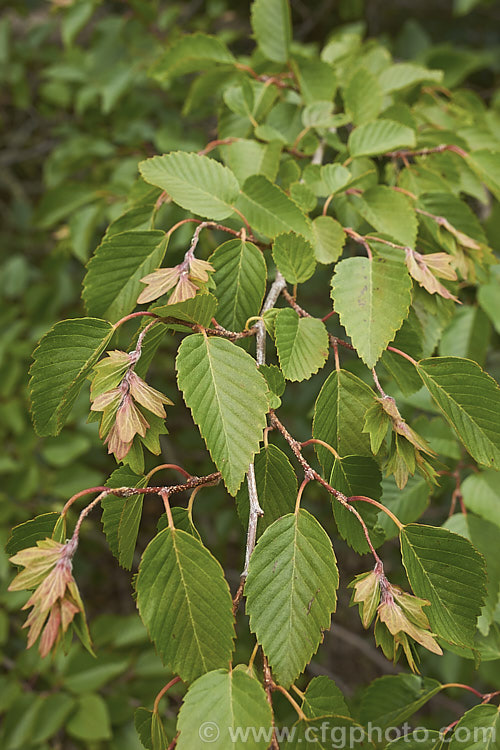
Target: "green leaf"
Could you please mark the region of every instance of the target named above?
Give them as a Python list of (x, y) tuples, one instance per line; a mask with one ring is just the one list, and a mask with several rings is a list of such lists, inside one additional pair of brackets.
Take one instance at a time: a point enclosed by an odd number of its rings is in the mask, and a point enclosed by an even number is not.
[[(446, 218), (453, 228), (473, 239), (480, 243), (487, 244), (487, 240), (483, 229), (477, 217), (467, 203), (451, 193), (446, 192), (431, 192), (420, 195), (418, 201), (418, 207), (438, 216)], [(456, 245), (453, 234), (447, 229), (443, 227), (433, 219), (420, 214), (421, 223), (438, 243), (449, 252), (454, 250)]]
[(441, 750), (443, 747), (443, 737), (441, 732), (432, 730), (425, 730), (426, 734), (424, 738), (422, 731), (417, 729), (413, 732), (406, 734), (391, 742), (386, 746), (388, 750)]
[(290, 307), (279, 311), (275, 320), (275, 331), (276, 345), (281, 369), (286, 379), (293, 381), (301, 381), (309, 378), (323, 366), (328, 356), (329, 347), (328, 336), (325, 325), (321, 320), (314, 318), (302, 318)]
[[(350, 455), (339, 459), (335, 459), (330, 478), (331, 485), (348, 497), (357, 495), (366, 496), (376, 500), (380, 499), (382, 493), (381, 486), (382, 474), (375, 460), (367, 456)], [(358, 554), (364, 554), (370, 551), (360, 521), (337, 500), (331, 497), (332, 509), (339, 533)], [(376, 527), (378, 514), (376, 508), (366, 503), (358, 502), (354, 505), (367, 525), (373, 544), (377, 546), (383, 542), (384, 535), (381, 529)]]
[(79, 697), (76, 711), (67, 722), (65, 728), (70, 736), (89, 743), (98, 741), (111, 739), (112, 735), (110, 719), (107, 706), (103, 698), (96, 694), (90, 694)]
[[(341, 370), (332, 373), (325, 382), (318, 396), (315, 406), (312, 430), (313, 437), (323, 440), (333, 447), (341, 456), (352, 455), (372, 456), (369, 436), (363, 432), (363, 428), (366, 412), (375, 402), (375, 397), (371, 388), (353, 374), (345, 370)], [(316, 448), (318, 457), (324, 469), (325, 476), (329, 476), (333, 467), (334, 457), (326, 448), (318, 445)]]
[(320, 263), (327, 264), (336, 262), (340, 256), (346, 240), (346, 236), (340, 223), (331, 217), (327, 216), (319, 216), (313, 220), (312, 225), (314, 241), (314, 249), (316, 260)]
[(415, 148), (416, 144), (415, 132), (411, 129), (392, 120), (379, 119), (372, 122), (361, 125), (354, 129), (349, 137), (348, 144), (349, 151), (352, 157), (368, 156), (381, 154), (402, 148)]
[(485, 597), (485, 579), (484, 560), (468, 540), (445, 529), (415, 524), (404, 526), (400, 533), (401, 548), (403, 563), (412, 588), (416, 596), (427, 599), (431, 606), (425, 609), (432, 631), (445, 640), (460, 646), (473, 647), (476, 625)]
[(59, 321), (41, 340), (33, 355), (34, 359), (30, 372), (31, 378), (30, 383), (31, 411), (35, 429), (39, 436), (58, 435), (68, 417), (74, 402), (86, 378), (111, 339), (113, 332), (112, 324), (92, 317)]
[(321, 179), (325, 186), (328, 195), (333, 194), (340, 191), (348, 185), (352, 178), (350, 171), (339, 163), (323, 165), (320, 170)]
[[(382, 353), (381, 362), (384, 367), (392, 376), (397, 385), (405, 396), (411, 395), (422, 388), (421, 380), (413, 364), (407, 359), (396, 353), (387, 350)], [(409, 312), (409, 316), (403, 323), (390, 345), (408, 354), (415, 359), (420, 359), (423, 355), (423, 340), (424, 334), (423, 327), (412, 306)]]
[(337, 87), (337, 79), (331, 65), (315, 58), (300, 58), (292, 61), (292, 66), (296, 72), (303, 99), (306, 105), (319, 101), (333, 101)]
[(310, 243), (301, 236), (291, 232), (279, 235), (275, 238), (272, 249), (273, 260), (287, 282), (294, 284), (302, 283), (309, 279), (315, 271), (316, 265), (313, 248)]
[(491, 624), (494, 618), (496, 609), (499, 602), (500, 586), (500, 558), (498, 551), (500, 544), (500, 529), (495, 524), (471, 514), (456, 513), (448, 518), (443, 526), (448, 529), (467, 538), (483, 556), (486, 562), (487, 582), (487, 597), (478, 624), (479, 629), (484, 635), (488, 635)]
[[(104, 532), (111, 550), (123, 568), (131, 570), (142, 512), (144, 496), (139, 494), (124, 498), (110, 495), (104, 498), (101, 504), (103, 509), (102, 520)], [(147, 478), (134, 473), (126, 464), (115, 470), (106, 482), (106, 486), (115, 488), (122, 487), (145, 487), (147, 483)]]
[(480, 150), (468, 155), (467, 162), (485, 184), (495, 197), (500, 201), (500, 151)]
[(71, 661), (71, 668), (67, 670), (64, 680), (65, 687), (73, 693), (80, 694), (86, 694), (96, 691), (119, 676), (124, 674), (130, 664), (130, 657), (126, 654), (101, 654), (98, 660), (90, 653), (81, 652)]
[(253, 243), (237, 239), (227, 241), (218, 247), (209, 259), (215, 270), (213, 280), (216, 286), (214, 293), (218, 301), (217, 316), (217, 323), (232, 331), (239, 331), (243, 329), (248, 318), (259, 314), (264, 296), (266, 285), (267, 271), (262, 252)]
[(500, 389), (497, 383), (473, 361), (456, 357), (436, 357), (419, 361), (417, 367), (418, 371), (430, 394), (473, 458), (483, 464), (500, 469)]
[(407, 674), (389, 675), (376, 679), (363, 691), (360, 709), (360, 719), (363, 724), (371, 724), (381, 728), (398, 726), (415, 713), (441, 690), (441, 684), (433, 679)]
[[(297, 479), (294, 471), (286, 455), (274, 445), (269, 445), (257, 454), (254, 461), (256, 483), (259, 503), (265, 514), (258, 521), (258, 530), (259, 534), (278, 519), (294, 510), (297, 494)], [(237, 493), (236, 500), (238, 514), (245, 528), (248, 526), (249, 506), (248, 488), (246, 482)]]
[(384, 94), (399, 91), (415, 84), (430, 81), (438, 83), (443, 79), (443, 71), (439, 70), (430, 70), (421, 66), (410, 63), (397, 63), (386, 68), (379, 76), (379, 83)]
[(283, 686), (288, 687), (304, 669), (317, 649), (322, 637), (322, 632), (330, 626), (330, 618), (336, 607), (336, 591), (338, 584), (338, 574), (335, 556), (328, 536), (316, 519), (301, 508), (298, 513), (284, 516), (267, 529), (259, 540), (251, 557), (248, 576), (245, 588), (247, 611), (250, 617), (250, 626), (268, 659), (275, 677)]
[[(152, 306), (149, 310), (162, 317), (170, 317), (191, 323), (195, 323), (205, 327), (210, 327), (211, 321), (216, 314), (218, 303), (216, 297), (211, 293), (198, 293), (194, 297), (181, 302), (170, 305), (164, 305), (157, 307)], [(167, 323), (166, 325), (172, 325)]]
[(247, 740), (238, 736), (238, 730), (244, 735), (247, 728), (267, 728), (272, 726), (272, 715), (263, 686), (244, 669), (238, 666), (230, 672), (225, 669), (218, 669), (202, 676), (194, 682), (185, 695), (177, 720), (177, 728), (180, 732), (176, 747), (180, 750), (192, 750), (206, 743), (216, 750), (224, 750), (230, 747), (236, 750), (255, 749), (267, 750), (269, 742), (265, 737), (256, 739), (250, 730)]
[(147, 750), (153, 750), (151, 734), (151, 727), (153, 716), (153, 712), (145, 707), (138, 707), (134, 713), (134, 726), (143, 747)]
[[(405, 489), (399, 490), (393, 477), (384, 478), (382, 485), (382, 495), (381, 502), (386, 507), (404, 524), (408, 524), (418, 520), (427, 508), (429, 504), (431, 489), (422, 476), (409, 476)], [(387, 514), (382, 511), (378, 515), (378, 524), (385, 530), (386, 540), (398, 536), (399, 531), (397, 527)]]
[(267, 388), (265, 380), (260, 374), (252, 357), (230, 341), (218, 338), (207, 338), (200, 333), (185, 337), (179, 348), (176, 362), (179, 386), (206, 443), (214, 462), (221, 473), (228, 490), (232, 496), (236, 493), (258, 448), (266, 422), (267, 402)]
[(494, 523), (500, 527), (500, 495), (499, 476), (497, 471), (493, 470), (488, 470), (477, 473), (472, 473), (465, 479), (461, 486), (461, 490), (464, 502), (467, 508), (481, 517)]
[[(174, 522), (175, 528), (183, 531), (195, 537), (198, 541), (202, 542), (201, 536), (195, 527), (189, 512), (186, 508), (176, 506), (171, 508), (171, 514)], [(167, 527), (169, 522), (166, 513), (163, 513), (158, 520), (157, 531), (161, 531)]]
[(262, 174), (271, 181), (275, 180), (279, 167), (281, 151), (281, 144), (278, 140), (265, 144), (252, 140), (242, 139), (220, 147), (221, 154), (226, 165), (230, 168), (237, 178), (240, 184), (244, 183), (247, 178), (253, 175)]
[(161, 265), (168, 243), (165, 233), (160, 231), (129, 231), (107, 237), (101, 243), (89, 263), (84, 282), (83, 295), (87, 312), (92, 315), (103, 317), (115, 322), (133, 310), (137, 302), (137, 298), (144, 287), (140, 280)]
[(254, 230), (272, 238), (281, 233), (291, 231), (303, 235), (307, 239), (311, 240), (311, 224), (309, 220), (302, 212), (295, 202), (287, 196), (285, 192), (262, 175), (255, 175), (248, 178), (244, 184), (242, 191), (237, 201), (236, 206), (244, 215)]
[(139, 169), (145, 181), (159, 187), (170, 195), (173, 201), (185, 209), (201, 216), (217, 221), (224, 219), (233, 213), (233, 204), (239, 192), (239, 185), (231, 170), (213, 159), (193, 153), (181, 152), (173, 152), (168, 154), (151, 158), (139, 163)]
[(220, 564), (196, 538), (181, 530), (165, 528), (149, 543), (142, 557), (136, 584), (138, 610), (163, 662), (184, 681), (192, 681), (205, 672), (222, 667), (229, 662), (233, 648), (234, 631), (231, 595)]
[(75, 699), (66, 693), (61, 691), (44, 697), (36, 716), (36, 727), (32, 736), (30, 739), (34, 746), (38, 746), (54, 737), (65, 725), (70, 715), (75, 707)]
[(269, 400), (271, 408), (277, 408), (281, 405), (281, 401), (280, 397), (283, 393), (286, 385), (284, 376), (278, 366), (274, 365), (259, 365), (259, 371), (265, 379), (269, 390)]
[(308, 185), (303, 182), (295, 182), (290, 185), (289, 190), (290, 196), (305, 214), (314, 210), (317, 204), (317, 197)]
[(352, 196), (351, 201), (355, 208), (367, 222), (379, 232), (390, 236), (397, 242), (406, 246), (415, 247), (417, 232), (417, 220), (415, 211), (408, 197), (401, 193), (394, 191), (389, 186), (380, 185), (366, 189), (361, 196)]
[(488, 316), (492, 323), (497, 333), (500, 333), (500, 285), (498, 276), (489, 283), (479, 287), (477, 297), (479, 303), (481, 307)]
[(30, 547), (36, 546), (36, 541), (51, 537), (55, 526), (61, 515), (56, 512), (50, 512), (39, 515), (32, 519), (18, 525), (13, 528), (7, 543), (5, 547), (5, 551), (8, 556), (14, 555), (21, 550)]
[(207, 70), (211, 65), (220, 64), (232, 65), (236, 60), (221, 39), (201, 33), (182, 36), (172, 43), (154, 65), (151, 72), (155, 79), (161, 81), (172, 77), (194, 72)]
[(497, 750), (500, 733), (500, 714), (497, 706), (493, 705), (477, 705), (465, 713), (454, 729), (453, 735), (448, 746), (450, 750), (463, 750), (464, 746), (464, 737), (467, 738), (467, 750)]
[(343, 694), (334, 681), (325, 676), (319, 676), (310, 680), (305, 692), (302, 705), (302, 709), (308, 718), (320, 717), (324, 715), (333, 715), (350, 716)]
[(254, 35), (258, 45), (264, 56), (273, 62), (284, 63), (288, 61), (290, 44), (292, 39), (292, 30), (290, 12), (288, 0), (254, 0), (251, 9), (251, 22)]
[(490, 341), (491, 328), (487, 317), (480, 307), (465, 305), (456, 310), (453, 318), (443, 332), (439, 347), (439, 353), (444, 356), (448, 355), (462, 357), (476, 361), (480, 366), (484, 365)]
[(343, 96), (346, 110), (351, 117), (354, 124), (359, 125), (369, 122), (377, 117), (383, 106), (383, 97), (381, 88), (377, 77), (365, 68), (359, 68), (349, 80), (348, 86), (344, 89)]
[(348, 716), (344, 716), (323, 714), (319, 716), (297, 721), (294, 725), (295, 731), (292, 739), (287, 742), (287, 750), (302, 750), (302, 748), (314, 748), (314, 750), (330, 750), (335, 746), (358, 750), (374, 750), (373, 742), (368, 739), (368, 733), (362, 725)]
[(340, 261), (336, 267), (332, 282), (332, 296), (334, 307), (356, 350), (367, 366), (373, 368), (383, 352), (407, 316), (411, 300), (412, 281), (403, 262), (379, 256), (372, 259), (361, 257), (352, 257)]
[(334, 127), (336, 123), (335, 118), (333, 115), (333, 102), (329, 101), (316, 101), (306, 106), (302, 112), (302, 121), (305, 128), (321, 128)]

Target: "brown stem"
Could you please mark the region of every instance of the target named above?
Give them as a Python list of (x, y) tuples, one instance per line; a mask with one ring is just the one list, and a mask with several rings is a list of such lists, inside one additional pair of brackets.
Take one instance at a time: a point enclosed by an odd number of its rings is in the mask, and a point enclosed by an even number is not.
[(197, 152), (199, 156), (200, 155), (205, 155), (214, 149), (221, 145), (228, 145), (235, 142), (241, 140), (236, 137), (229, 137), (222, 139), (216, 139), (209, 142), (204, 148)]
[(311, 480), (307, 475), (302, 482), (298, 491), (295, 508), (295, 514), (297, 515), (299, 511), (300, 507), (300, 504), (303, 492), (306, 486)]
[(113, 494), (118, 497), (129, 497), (136, 494), (155, 494), (160, 495), (164, 492), (168, 492), (169, 495), (188, 490), (204, 485), (217, 485), (221, 478), (221, 472), (215, 472), (202, 477), (192, 476), (186, 483), (177, 485), (153, 486), (148, 486), (144, 488), (129, 487), (105, 488), (109, 494)]
[(270, 746), (270, 750), (279, 750), (279, 746), (274, 727), (275, 727), (275, 723), (272, 699), (272, 692), (274, 684), (268, 660), (264, 653), (262, 654), (263, 668), (263, 683), (266, 694), (267, 701), (271, 709), (272, 717), (273, 734)]
[(418, 362), (413, 358), (409, 355), (402, 351), (394, 347), (388, 345), (387, 350), (395, 353), (403, 357), (409, 361), (415, 366), (418, 366)]
[(449, 688), (460, 688), (468, 691), (474, 694), (478, 697), (482, 699), (486, 696), (472, 687), (468, 685), (460, 683), (447, 683), (441, 685), (440, 689), (443, 690)]
[(360, 501), (368, 503), (378, 508), (387, 514), (400, 530), (404, 528), (404, 526), (396, 516), (385, 506), (381, 503), (371, 498), (364, 496), (350, 496), (348, 499), (349, 502), (353, 502)]
[(384, 156), (392, 158), (400, 158), (407, 157), (424, 156), (436, 153), (442, 153), (446, 151), (451, 151), (466, 159), (468, 158), (468, 153), (461, 148), (453, 144), (442, 144), (437, 146), (415, 150), (400, 150), (391, 152), (387, 152)]
[(315, 438), (311, 438), (301, 443), (301, 447), (305, 447), (310, 444), (318, 444), (323, 446), (333, 454), (336, 459), (339, 459), (340, 457), (337, 451), (330, 445), (326, 442), (320, 439)]
[(369, 260), (372, 260), (373, 256), (370, 248), (366, 238), (361, 235), (350, 227), (343, 227), (345, 233), (352, 239), (359, 244), (363, 246), (367, 254)]
[(183, 475), (186, 479), (190, 479), (192, 476), (191, 474), (177, 464), (172, 464), (166, 463), (168, 464), (162, 464), (152, 469), (146, 476), (147, 481), (149, 482), (150, 478), (156, 473), (161, 470), (170, 469), (176, 470)]
[(167, 490), (163, 490), (159, 493), (163, 502), (168, 521), (168, 526), (170, 530), (174, 530), (175, 527), (171, 510), (169, 500), (169, 493)]
[(160, 316), (154, 313), (147, 311), (136, 311), (138, 312), (131, 313), (125, 316), (118, 321), (113, 325), (113, 329), (115, 330), (123, 324), (128, 321), (142, 316), (151, 317), (160, 320)]
[(307, 721), (307, 718), (300, 706), (299, 706), (295, 700), (285, 688), (280, 685), (273, 683), (273, 690), (276, 690), (282, 693), (286, 697), (297, 713), (299, 720)]
[(158, 709), (159, 703), (161, 699), (172, 686), (181, 681), (181, 678), (178, 676), (168, 682), (159, 692), (156, 697), (154, 702), (153, 713), (158, 713)]
[(61, 515), (65, 516), (67, 512), (73, 503), (80, 498), (88, 494), (92, 494), (96, 492), (104, 492), (109, 489), (101, 485), (83, 490), (77, 493), (70, 498), (66, 503), (61, 511)]
[(302, 467), (307, 478), (316, 480), (348, 510), (357, 518), (362, 527), (366, 541), (377, 564), (383, 564), (375, 549), (371, 540), (367, 526), (360, 514), (349, 502), (347, 497), (341, 492), (334, 488), (317, 472), (312, 468), (303, 456), (301, 450), (301, 443), (293, 438), (278, 418), (272, 408), (269, 413), (271, 424), (278, 429), (288, 443)]

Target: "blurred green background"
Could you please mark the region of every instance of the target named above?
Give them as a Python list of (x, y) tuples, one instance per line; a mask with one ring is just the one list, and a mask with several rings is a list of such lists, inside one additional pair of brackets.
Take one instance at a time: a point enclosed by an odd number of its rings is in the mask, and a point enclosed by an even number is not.
[[(241, 54), (251, 51), (248, 2), (221, 0), (180, 2), (57, 0), (50, 2), (3, 2), (0, 20), (0, 120), (3, 146), (0, 158), (0, 431), (3, 447), (0, 456), (0, 745), (3, 750), (41, 748), (135, 749), (141, 747), (133, 726), (133, 711), (140, 704), (151, 708), (156, 693), (170, 677), (157, 657), (135, 612), (130, 574), (120, 569), (109, 551), (97, 515), (85, 524), (75, 567), (98, 655), (94, 660), (75, 643), (68, 654), (41, 661), (35, 649), (26, 652), (21, 596), (6, 593), (13, 572), (2, 550), (12, 526), (43, 512), (60, 509), (67, 497), (84, 488), (103, 483), (116, 466), (98, 440), (95, 422), (87, 425), (88, 391), (82, 394), (62, 435), (42, 440), (35, 435), (29, 418), (26, 388), (31, 354), (39, 338), (57, 319), (85, 314), (79, 298), (85, 263), (97, 245), (108, 223), (122, 213), (127, 198), (136, 186), (136, 163), (145, 156), (176, 149), (198, 150), (215, 136), (216, 121), (210, 95), (202, 109), (182, 113), (186, 92), (185, 80), (162, 86), (148, 76), (149, 65), (176, 35), (197, 30), (220, 35)], [(417, 59), (445, 70), (449, 85), (464, 85), (498, 107), (500, 4), (496, 2), (420, 0), (291, 0), (296, 39), (307, 45), (323, 44), (342, 24), (383, 41), (398, 60)], [(328, 674), (354, 700), (358, 688), (373, 678), (394, 671), (361, 630), (356, 611), (349, 610), (346, 584), (369, 565), (336, 539), (342, 574), (335, 634), (327, 636), (307, 675)], [(177, 401), (168, 419), (170, 434), (164, 440), (162, 461), (179, 463), (195, 474), (212, 470), (203, 444), (176, 392), (173, 360), (177, 339), (167, 337), (150, 371), (149, 381)], [(201, 491), (194, 514), (204, 540), (224, 566), (234, 591), (243, 562), (244, 535), (231, 498), (220, 487)], [(441, 660), (426, 653), (421, 671), (447, 682), (465, 681), (484, 691), (494, 689), (500, 660), (485, 661), (476, 673), (473, 664), (447, 651)], [(293, 433), (303, 439), (309, 438), (311, 410), (321, 382), (291, 385), (281, 414)], [(436, 698), (423, 714), (423, 721), (440, 726), (453, 720), (471, 704), (466, 694)], [(146, 501), (136, 560), (154, 533), (161, 509), (155, 498)], [(313, 313), (325, 315), (330, 306), (311, 282), (303, 286), (302, 303)], [(445, 482), (435, 496), (428, 518), (445, 519), (452, 487)], [(319, 489), (308, 488), (306, 503), (331, 526), (330, 512)], [(183, 690), (176, 686), (165, 703), (168, 729), (172, 730)], [(247, 661), (253, 644), (241, 614), (237, 657)], [(169, 248), (173, 263), (183, 255), (191, 230), (182, 227)], [(499, 216), (492, 215), (486, 225), (492, 247), (499, 251)], [(391, 578), (401, 576), (396, 547), (388, 544), (387, 554)], [(222, 239), (208, 232), (200, 245), (205, 258)], [(175, 207), (163, 207), (161, 220), (166, 228), (180, 218)], [(122, 331), (118, 345), (126, 347), (133, 331)], [(493, 358), (487, 368), (498, 376), (498, 364)], [(289, 706), (280, 705), (284, 720)]]

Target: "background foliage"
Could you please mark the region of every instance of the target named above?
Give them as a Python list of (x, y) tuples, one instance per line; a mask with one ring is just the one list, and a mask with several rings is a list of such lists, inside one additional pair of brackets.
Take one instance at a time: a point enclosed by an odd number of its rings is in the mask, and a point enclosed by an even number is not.
[[(97, 3), (4, 5), (0, 33), (4, 151), (2, 155), (2, 225), (0, 389), (1, 430), (5, 448), (0, 457), (0, 534), (6, 543), (11, 527), (39, 514), (57, 510), (70, 495), (84, 487), (102, 484), (114, 468), (98, 440), (95, 424), (87, 424), (88, 392), (80, 394), (63, 435), (41, 439), (35, 435), (28, 416), (26, 386), (31, 353), (37, 341), (55, 321), (84, 314), (77, 302), (85, 264), (111, 221), (120, 216), (129, 197), (145, 198), (136, 183), (137, 163), (159, 152), (201, 150), (215, 133), (211, 79), (205, 80), (205, 92), (193, 90), (186, 101), (185, 79), (161, 80), (153, 64), (181, 32), (214, 32), (240, 54), (250, 54), (248, 3), (232, 3)], [(116, 565), (97, 523), (88, 523), (83, 531), (86, 554), (79, 556), (75, 572), (89, 613), (97, 660), (75, 643), (67, 656), (59, 653), (53, 662), (40, 659), (34, 648), (26, 652), (19, 595), (6, 592), (12, 573), (3, 552), (0, 564), (0, 637), (3, 671), (0, 677), (1, 746), (5, 748), (141, 748), (133, 723), (134, 708), (151, 705), (169, 676), (149, 642), (131, 599), (130, 575)], [(481, 111), (483, 99), (491, 105), (493, 122), (498, 123), (498, 41), (494, 31), (499, 9), (492, 3), (456, 2), (454, 6), (419, 3), (412, 19), (405, 4), (353, 3), (322, 3), (312, 10), (304, 3), (291, 3), (297, 39), (305, 45), (324, 44), (334, 32), (348, 39), (377, 35), (396, 57), (445, 70), (444, 85), (458, 88), (456, 105)], [(342, 560), (342, 584), (335, 630), (308, 668), (308, 675), (329, 675), (356, 705), (362, 688), (372, 679), (395, 671), (364, 636), (355, 611), (349, 609), (345, 586), (360, 569), (358, 557), (339, 539), (335, 551)], [(446, 319), (439, 353), (471, 357), (499, 379), (497, 282), (494, 278), (481, 288), (478, 307), (469, 288), (470, 304)], [(223, 566), (234, 591), (241, 571), (245, 529), (234, 524), (234, 504), (221, 486), (197, 500), (196, 519), (204, 539)], [(472, 684), (483, 693), (494, 689), (500, 654), (498, 635), (490, 640), (491, 652), (475, 672), (473, 663), (449, 651), (441, 658), (425, 652), (421, 669), (428, 678)], [(183, 464), (183, 456), (190, 456), (195, 474), (211, 471), (203, 442), (191, 427), (189, 411), (179, 401), (169, 420), (170, 436), (162, 437), (162, 449), (168, 460)], [(461, 488), (468, 506), (477, 513), (463, 529), (457, 516), (449, 520), (449, 528), (471, 537), (489, 558), (481, 518), (499, 498), (495, 479), (483, 474), (480, 482), (471, 474)], [(421, 433), (454, 466), (461, 455), (458, 443), (437, 415), (429, 424), (417, 415), (422, 404), (403, 397), (404, 414)], [(282, 411), (293, 434), (307, 434), (318, 386), (309, 382), (294, 385), (297, 373), (289, 372), (291, 397)], [(490, 247), (498, 251), (500, 213), (497, 201), (486, 198), (468, 174), (467, 199), (478, 212)], [(473, 704), (461, 693), (427, 703), (421, 722), (441, 726)], [(167, 337), (148, 378), (171, 397), (174, 393), (174, 341)], [(445, 477), (434, 494), (425, 518), (439, 525), (447, 516), (455, 480)], [(377, 108), (376, 96), (359, 96), (360, 80), (344, 98), (359, 125), (371, 118), (366, 106)], [(134, 564), (155, 531), (161, 508), (146, 502)], [(483, 129), (468, 133), (474, 148), (498, 148), (498, 141), (485, 115)], [(173, 736), (182, 690), (174, 687), (165, 702), (167, 735)], [(318, 280), (301, 287), (304, 307), (320, 317), (326, 313), (318, 301)], [(406, 496), (424, 512), (429, 500), (422, 478), (410, 480)], [(307, 505), (321, 521), (329, 518), (318, 489), (308, 488)], [(169, 250), (180, 256), (192, 232), (184, 227), (175, 234)], [(172, 204), (163, 208), (162, 223), (169, 226), (186, 214)], [(251, 636), (238, 639), (237, 659), (248, 660)], [(276, 699), (280, 721), (293, 721), (287, 701)], [(209, 234), (200, 243), (205, 258), (217, 245)], [(292, 266), (287, 281), (304, 281), (303, 269)], [(439, 127), (452, 130), (458, 114), (452, 110)], [(275, 325), (293, 325), (289, 311)], [(130, 333), (124, 331), (118, 346), (126, 347)], [(287, 352), (279, 352), (281, 366), (286, 370)], [(401, 566), (394, 548), (394, 577)], [(429, 118), (437, 116), (428, 102)], [(392, 574), (389, 550), (386, 565)]]

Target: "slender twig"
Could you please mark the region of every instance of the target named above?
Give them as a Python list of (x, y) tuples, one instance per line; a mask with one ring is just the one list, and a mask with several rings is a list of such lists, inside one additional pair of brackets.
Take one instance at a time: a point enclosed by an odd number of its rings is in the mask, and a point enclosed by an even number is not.
[(222, 145), (228, 145), (240, 140), (239, 138), (235, 137), (228, 137), (223, 139), (216, 139), (209, 142), (204, 148), (197, 152), (200, 156), (207, 154), (214, 149)]
[(351, 496), (347, 499), (349, 503), (359, 501), (365, 502), (370, 504), (378, 508), (386, 514), (395, 523), (399, 530), (403, 529), (404, 525), (400, 521), (388, 508), (381, 503), (371, 498), (364, 496)]
[(160, 316), (154, 313), (147, 311), (136, 311), (138, 312), (131, 313), (125, 316), (119, 320), (113, 325), (113, 329), (115, 330), (128, 321), (140, 317), (151, 317), (157, 319), (155, 320), (160, 320)]
[[(267, 311), (273, 308), (281, 292), (286, 285), (286, 281), (280, 272), (277, 271), (275, 280), (270, 289), (260, 312), (261, 317)], [(256, 357), (257, 365), (261, 365), (265, 363), (266, 342), (266, 332), (264, 323), (261, 319), (253, 327), (257, 330), (256, 353)]]
[(374, 368), (372, 368), (372, 376), (376, 387), (380, 394), (381, 394), (382, 398), (387, 398), (387, 394), (385, 392), (382, 388), (379, 381), (378, 377)]
[(176, 470), (183, 475), (186, 479), (190, 479), (192, 476), (191, 474), (181, 467), (176, 464), (165, 463), (167, 464), (162, 464), (153, 468), (146, 476), (148, 482), (154, 474), (161, 470), (170, 469)]
[(308, 312), (297, 303), (294, 296), (289, 293), (287, 288), (285, 286), (282, 290), (282, 294), (290, 306), (297, 312), (300, 317), (312, 317)]
[[(372, 252), (370, 247), (365, 237), (361, 235), (350, 227), (343, 227), (344, 232), (356, 242), (364, 247), (365, 250), (369, 259), (372, 260)], [(356, 194), (359, 194), (359, 191), (356, 191)]]
[(403, 357), (409, 361), (415, 366), (418, 366), (418, 362), (413, 358), (409, 355), (402, 351), (397, 348), (388, 345), (387, 350), (395, 353)]
[(74, 502), (85, 495), (92, 494), (96, 492), (102, 493), (108, 490), (108, 488), (104, 486), (98, 486), (83, 490), (77, 493), (70, 498), (66, 503), (61, 511), (61, 515), (65, 516), (67, 512)]
[(167, 489), (164, 489), (159, 493), (161, 497), (164, 504), (165, 511), (167, 518), (168, 522), (168, 526), (170, 530), (174, 530), (175, 527), (171, 510), (169, 500), (169, 493)]
[(85, 518), (106, 496), (111, 493), (107, 489), (102, 492), (89, 504), (82, 510), (79, 517), (72, 535), (71, 539), (67, 544), (67, 556), (71, 558), (74, 554), (78, 545), (80, 529)]
[(474, 694), (481, 699), (485, 698), (483, 694), (472, 687), (468, 685), (460, 683), (447, 683), (441, 685), (440, 688), (442, 690), (450, 688), (460, 688), (468, 691)]
[(415, 150), (401, 150), (384, 153), (385, 157), (396, 158), (424, 156), (436, 153), (442, 153), (446, 151), (450, 151), (455, 153), (465, 159), (467, 159), (469, 155), (465, 150), (453, 144), (442, 144), (437, 146)]
[(311, 480), (310, 476), (305, 476), (305, 477), (301, 484), (297, 495), (295, 509), (295, 514), (298, 514), (300, 508), (300, 504), (303, 492), (306, 486)]
[[(250, 558), (255, 547), (256, 539), (258, 518), (264, 514), (259, 502), (253, 461), (249, 466), (247, 477), (249, 500), (249, 518), (245, 554), (245, 562), (239, 586), (233, 605), (236, 611), (243, 592), (242, 582), (246, 580)], [(256, 361), (258, 366), (265, 364), (266, 331), (264, 323), (261, 319), (253, 326), (256, 330)], [(261, 316), (268, 310), (272, 308), (286, 282), (280, 272), (278, 271), (261, 310)]]
[(275, 414), (274, 410), (270, 410), (270, 420), (272, 425), (276, 427), (288, 443), (302, 467), (306, 477), (316, 480), (348, 510), (357, 518), (362, 527), (365, 538), (376, 563), (382, 565), (382, 562), (375, 549), (371, 540), (367, 526), (360, 514), (349, 502), (348, 498), (341, 492), (333, 487), (317, 472), (312, 468), (303, 456), (301, 450), (301, 443), (294, 439)]
[(279, 746), (275, 731), (275, 722), (272, 701), (272, 691), (275, 684), (273, 680), (268, 660), (264, 653), (262, 654), (263, 668), (263, 683), (266, 694), (266, 698), (271, 710), (273, 732), (270, 746), (270, 750), (279, 750)]
[(330, 445), (326, 442), (320, 439), (315, 438), (311, 438), (301, 443), (301, 447), (305, 447), (310, 444), (317, 444), (321, 445), (331, 452), (336, 459), (339, 459), (340, 457), (337, 451)]
[(161, 699), (171, 687), (181, 681), (181, 679), (178, 675), (171, 680), (160, 690), (155, 699), (153, 709), (153, 713), (158, 713), (158, 709), (159, 705)]
[(301, 708), (295, 700), (285, 688), (280, 685), (273, 683), (272, 689), (281, 692), (287, 699), (293, 707), (297, 713), (299, 720), (308, 721), (306, 716)]
[(248, 568), (251, 555), (255, 547), (256, 539), (258, 517), (265, 515), (259, 503), (253, 461), (249, 466), (247, 478), (249, 501), (250, 508), (249, 511), (249, 518), (245, 556), (245, 563), (241, 578), (246, 579), (248, 572)]

